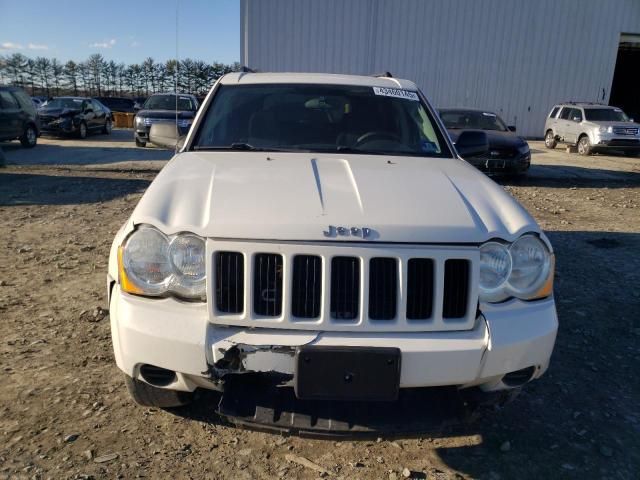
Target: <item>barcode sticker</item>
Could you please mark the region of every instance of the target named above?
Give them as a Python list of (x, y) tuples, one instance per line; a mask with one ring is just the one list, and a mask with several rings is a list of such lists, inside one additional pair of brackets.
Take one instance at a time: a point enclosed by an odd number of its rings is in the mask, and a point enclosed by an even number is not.
[(400, 89), (395, 88), (379, 87), (372, 87), (375, 95), (385, 96), (404, 99), (415, 101), (419, 101), (419, 98), (416, 92)]

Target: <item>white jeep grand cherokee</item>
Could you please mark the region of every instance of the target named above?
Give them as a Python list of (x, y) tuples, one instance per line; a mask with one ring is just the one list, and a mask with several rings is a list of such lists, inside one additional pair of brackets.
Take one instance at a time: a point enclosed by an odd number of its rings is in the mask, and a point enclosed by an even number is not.
[[(213, 86), (179, 152), (158, 175), (114, 240), (109, 262), (108, 285), (111, 326), (116, 362), (136, 403), (170, 408), (188, 402), (196, 388), (223, 390), (219, 413), (268, 424), (282, 422), (281, 410), (271, 404), (268, 419), (259, 403), (268, 398), (287, 397), (289, 405), (384, 404), (425, 386), (503, 396), (546, 372), (558, 326), (553, 294), (554, 257), (550, 243), (531, 216), (499, 186), (458, 156), (486, 150), (486, 139), (480, 131), (462, 134), (454, 148), (436, 113), (413, 82), (391, 78), (316, 74), (235, 73), (224, 76)], [(310, 427), (337, 429), (340, 422), (318, 423), (317, 414), (308, 414)], [(287, 416), (288, 427), (296, 426), (303, 414)], [(150, 135), (168, 135), (158, 127)]]

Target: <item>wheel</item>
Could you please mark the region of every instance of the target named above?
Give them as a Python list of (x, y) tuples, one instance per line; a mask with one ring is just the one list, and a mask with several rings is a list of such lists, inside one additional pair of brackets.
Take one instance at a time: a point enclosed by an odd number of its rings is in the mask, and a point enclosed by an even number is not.
[(177, 407), (189, 404), (192, 400), (193, 394), (189, 392), (178, 391), (159, 388), (125, 375), (125, 383), (131, 397), (138, 405), (151, 407), (166, 408)]
[(20, 138), (21, 145), (27, 148), (32, 148), (36, 145), (37, 141), (37, 133), (35, 127), (32, 125), (27, 125), (23, 134)]
[(578, 143), (578, 151), (579, 155), (586, 156), (590, 155), (591, 153), (591, 146), (590, 141), (587, 135), (584, 135), (579, 138)]
[(111, 134), (112, 128), (112, 123), (111, 119), (107, 119), (103, 128), (103, 133), (108, 135)]
[(142, 148), (146, 147), (146, 142), (139, 140), (139, 139), (136, 134), (135, 139), (135, 143), (137, 147), (141, 147)]
[(87, 127), (85, 122), (81, 122), (79, 126), (78, 135), (79, 138), (81, 139), (85, 139), (87, 136)]
[(546, 132), (545, 139), (545, 144), (546, 148), (550, 149), (554, 149), (556, 147), (557, 143), (557, 142), (553, 133), (551, 130), (550, 130)]

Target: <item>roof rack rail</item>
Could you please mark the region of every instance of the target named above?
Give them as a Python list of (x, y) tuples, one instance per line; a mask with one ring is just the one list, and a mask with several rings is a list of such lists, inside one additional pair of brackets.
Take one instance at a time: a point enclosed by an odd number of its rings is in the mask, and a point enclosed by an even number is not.
[(385, 71), (385, 72), (373, 74), (371, 76), (379, 78), (394, 78), (392, 74), (388, 71)]
[(563, 104), (576, 105), (580, 104), (589, 105), (600, 105), (609, 106), (605, 104), (600, 102), (581, 101), (569, 100), (571, 101), (567, 101), (559, 102), (559, 104)]
[(244, 66), (241, 66), (239, 71), (243, 73), (258, 73), (258, 70), (253, 69), (243, 65)]

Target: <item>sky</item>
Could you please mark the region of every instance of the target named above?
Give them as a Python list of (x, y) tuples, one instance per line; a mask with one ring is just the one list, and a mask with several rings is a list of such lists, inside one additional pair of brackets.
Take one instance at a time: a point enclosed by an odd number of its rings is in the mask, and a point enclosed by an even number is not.
[(96, 53), (102, 54), (106, 59), (127, 64), (141, 62), (148, 57), (160, 62), (176, 56), (176, 6), (178, 11), (178, 54), (181, 59), (189, 57), (211, 63), (217, 61), (228, 64), (240, 60), (240, 0), (108, 0), (104, 1), (88, 0), (62, 0), (52, 1), (0, 0), (0, 56), (19, 52), (28, 57), (45, 56), (65, 62), (69, 60), (81, 61)]

